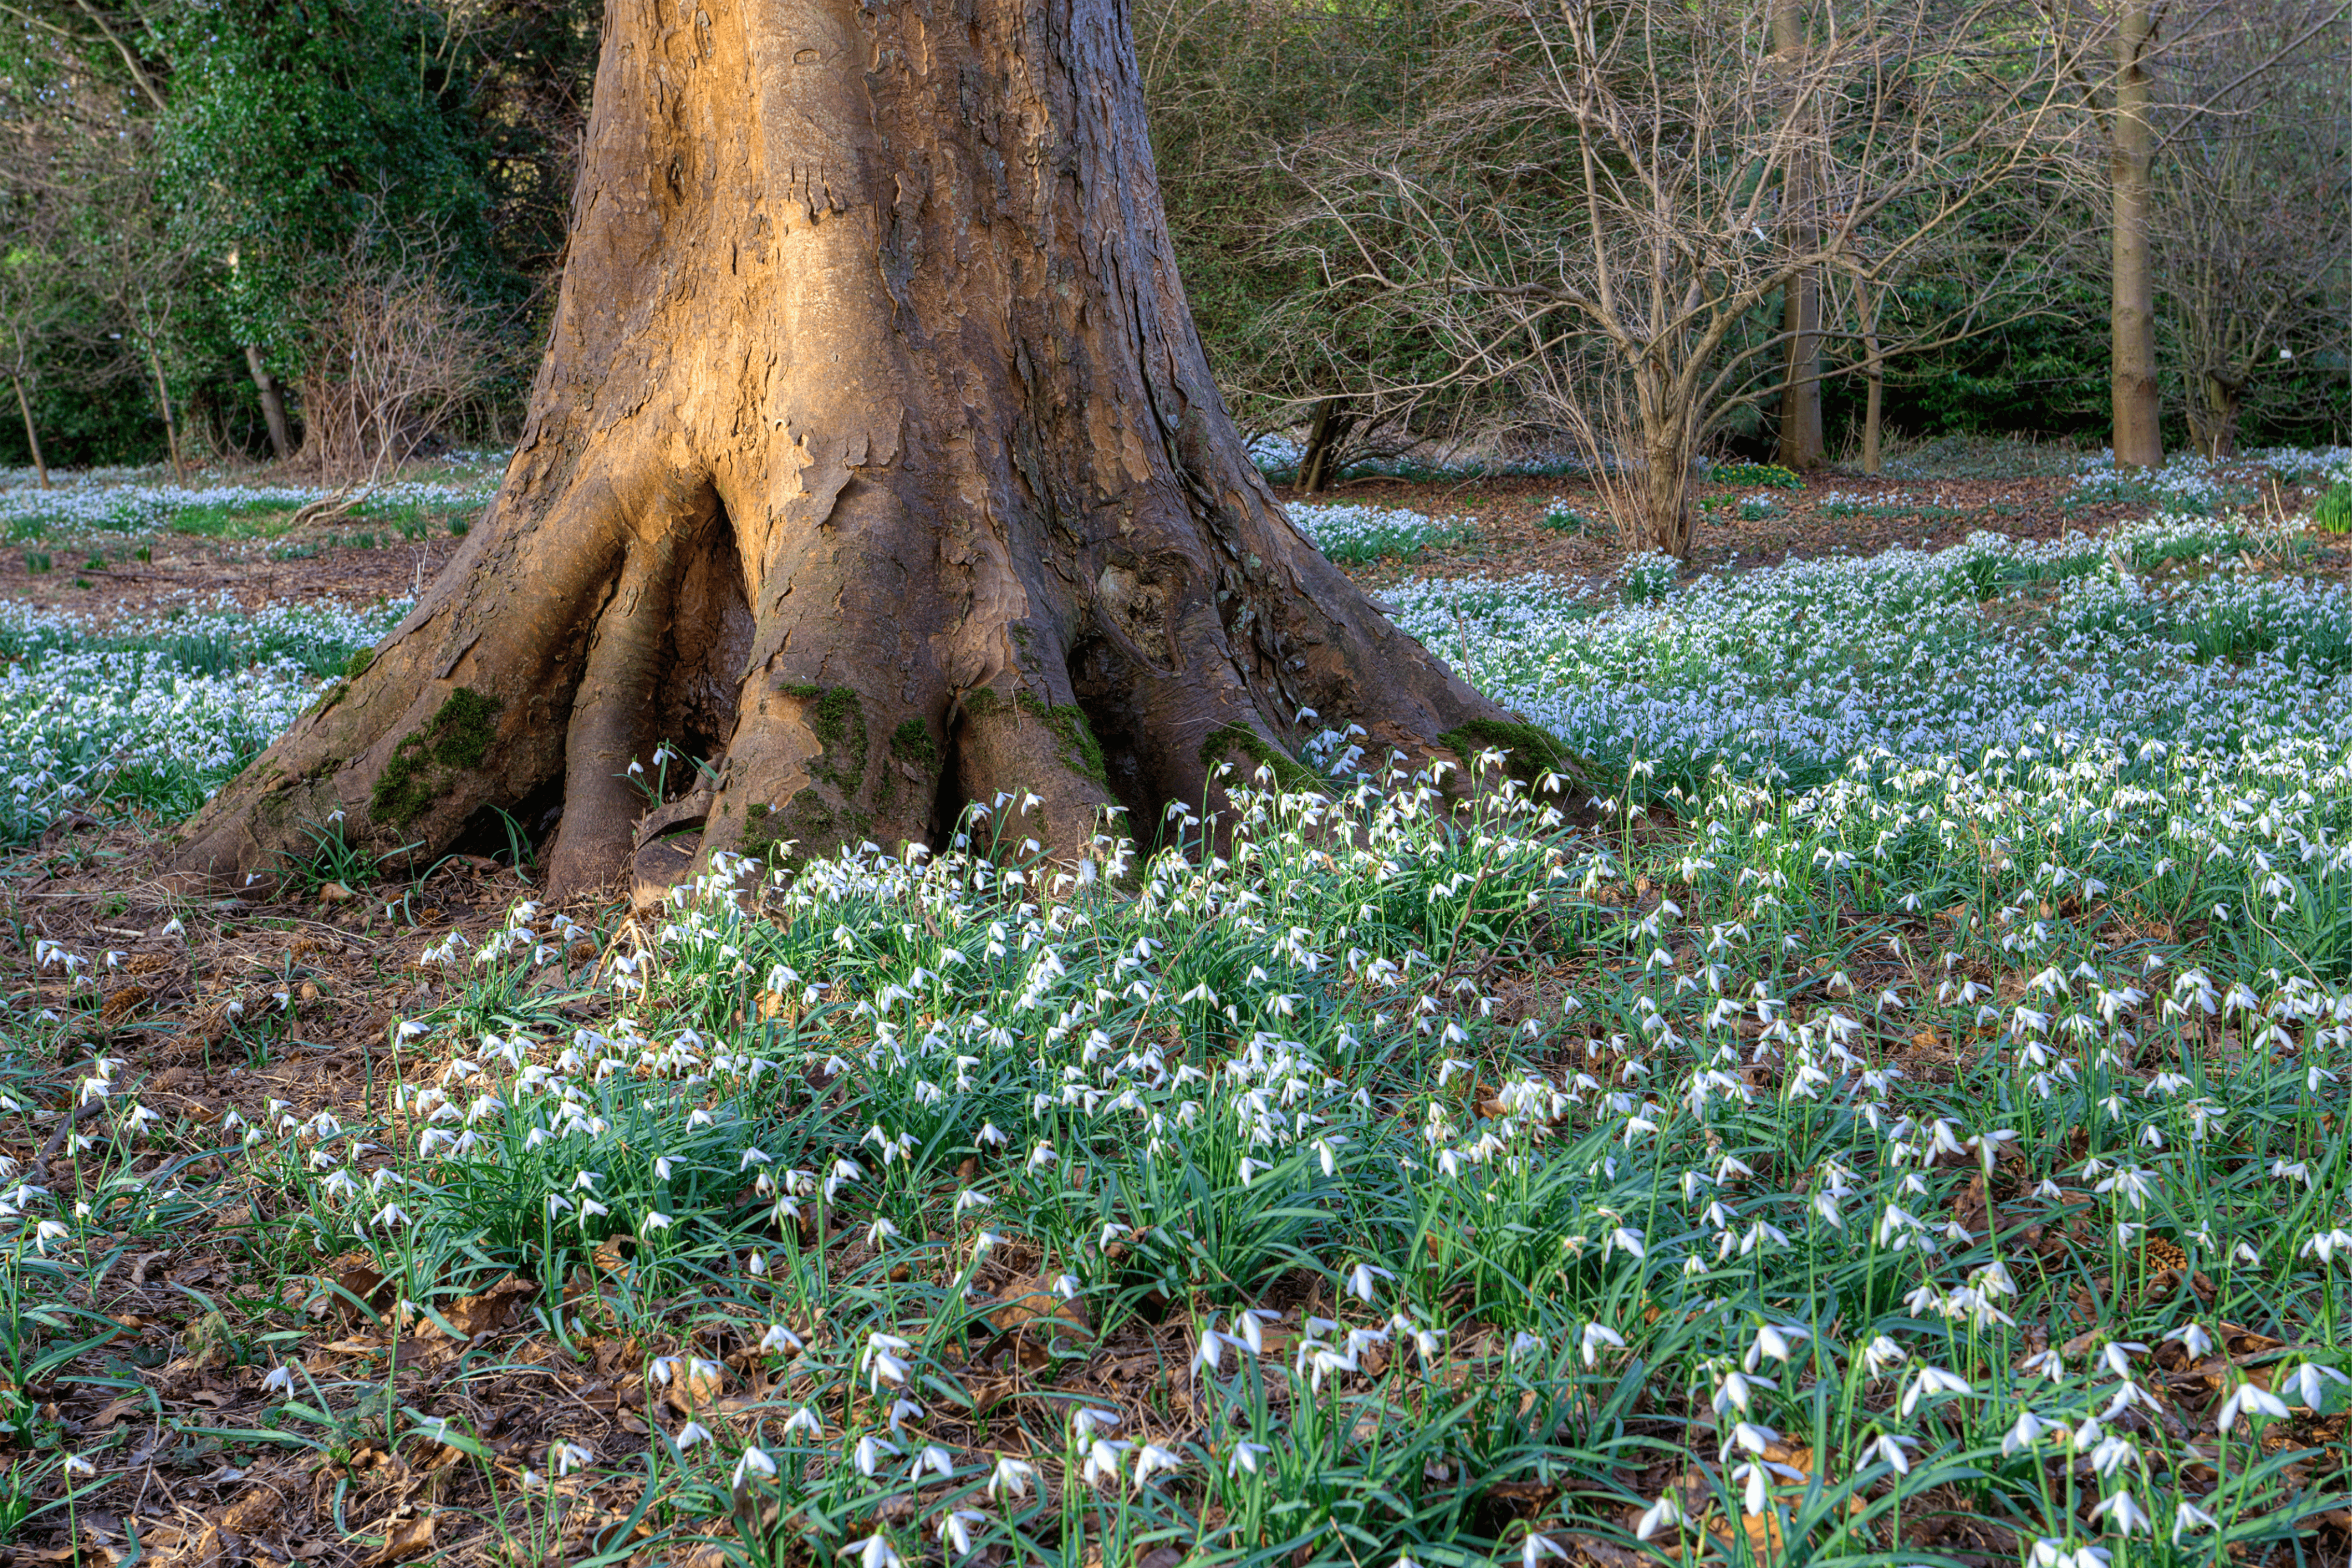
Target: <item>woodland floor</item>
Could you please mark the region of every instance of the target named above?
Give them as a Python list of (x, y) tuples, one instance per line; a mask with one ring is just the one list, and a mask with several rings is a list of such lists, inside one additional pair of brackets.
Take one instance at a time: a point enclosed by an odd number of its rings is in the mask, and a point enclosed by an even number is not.
[[(391, 1085), (420, 1082), (398, 1027), (462, 1000), (463, 983), (416, 961), (456, 933), (478, 950), (532, 892), (526, 874), (484, 856), (458, 856), (351, 890), (299, 875), (228, 900), (167, 896), (150, 879), (162, 825), (74, 812), (0, 861), (0, 980), (13, 1020), (55, 1017), (10, 1044), (0, 1085), (28, 1113), (0, 1119), (0, 1145), (22, 1179), (100, 1208), (77, 1225), (70, 1269), (13, 1275), (6, 1307), (13, 1446), (0, 1447), (0, 1565), (38, 1563), (717, 1562), (751, 1559), (724, 1520), (661, 1492), (654, 1427), (753, 1411), (783, 1386), (742, 1340), (672, 1341), (610, 1321), (567, 1338), (531, 1313), (544, 1282), (488, 1275), (403, 1327), (375, 1257), (311, 1255), (285, 1191), (226, 1156), (241, 1125), (270, 1130), (319, 1119), (415, 1141), (415, 1118), (394, 1115)], [(355, 543), (352, 520), (300, 534), (273, 530), (267, 509), (217, 534), (160, 531), (133, 544), (95, 537), (0, 554), (0, 601), (107, 622), (216, 596), (247, 612), (320, 600), (356, 603), (412, 592), (448, 559), (468, 508), (421, 508)], [(2068, 476), (1870, 479), (1835, 475), (1773, 496), (1770, 516), (1742, 519), (1736, 501), (1755, 485), (1712, 486), (1686, 578), (1739, 572), (1790, 560), (1950, 547), (1979, 531), (2042, 541), (2148, 515), (2145, 501), (2081, 504)], [(1478, 541), (1354, 569), (1370, 587), (1549, 571), (1564, 580), (1601, 582), (1625, 560), (1609, 541), (1544, 526), (1553, 498), (1601, 509), (1575, 481), (1544, 477), (1445, 485), (1364, 480), (1312, 499), (1476, 517)], [(1006, 1399), (1041, 1389), (1123, 1413), (1126, 1437), (1169, 1427), (1169, 1380), (1196, 1349), (1192, 1322), (1161, 1303), (1162, 1316), (1131, 1312), (1085, 1354), (1034, 1354), (1014, 1312), (1011, 1354), (973, 1340), (968, 1373)], [(1634, 981), (1636, 951), (1604, 944), (1552, 951), (1519, 941), (1454, 953), (1401, 996), (1436, 995), (1465, 977), (1495, 1002), (1497, 1039), (1517, 1020), (1557, 1018), (1562, 995)], [(1515, 1555), (1534, 1529), (1580, 1561), (1622, 1568), (1636, 1562), (1631, 1502), (1571, 1508), (1564, 1487), (1531, 1474), (1489, 1487), (1464, 1535)], [(2011, 1522), (1977, 1519), (1958, 1484), (1907, 1503), (1881, 1550), (1968, 1565), (2015, 1562), (2031, 1541)], [(2214, 1322), (2219, 1357), (2172, 1344), (2162, 1372), (2205, 1416), (2231, 1371), (2296, 1342), (2288, 1325)], [(1692, 809), (1661, 800), (1623, 831), (1624, 908), (1656, 910), (1664, 892), (1632, 871), (1689, 847)], [(112, 1099), (82, 1095), (92, 1057), (110, 1057), (168, 1136), (79, 1151), (65, 1140), (114, 1114)], [(1680, 1492), (1704, 1516), (1714, 1471), (1692, 1451), (1630, 1454), (1612, 1474), (1624, 1500)], [(2337, 1501), (2300, 1513), (2276, 1550), (2231, 1548), (2241, 1560), (2345, 1563), (2352, 1517)], [(1929, 1085), (1965, 1072), (1958, 1029), (1893, 1030), (1873, 1060)], [(1050, 1270), (1034, 1239), (1014, 1234), (971, 1282), (1016, 1305)], [(1920, 964), (1843, 945), (1837, 981), (1849, 996), (1936, 980)], [(1269, 1311), (1339, 1312), (1336, 1291), (1303, 1269), (1278, 1276), (1257, 1301)], [(803, 1239), (845, 1277), (873, 1262), (877, 1244), (850, 1228)], [(582, 990), (540, 1008), (540, 1028), (609, 1023), (611, 1006)], [(646, 1377), (650, 1356), (705, 1354), (725, 1366), (706, 1396), (690, 1369), (664, 1388)], [(570, 910), (593, 956), (623, 940), (617, 911), (588, 901)], [(2315, 538), (2294, 567), (2315, 580), (2343, 580), (2352, 549)], [(1085, 1563), (1174, 1568), (1186, 1544), (1170, 1536)], [(2297, 1427), (2294, 1451), (2342, 1452), (2343, 1419), (2314, 1411)], [(867, 1521), (931, 1546), (911, 1488)], [(601, 1249), (568, 1286), (567, 1301), (632, 1268), (625, 1250)], [(1823, 514), (1829, 495), (1928, 499), (1895, 516)], [(288, 1414), (321, 1386), (377, 1391), (313, 1414)], [(597, 1464), (558, 1477), (550, 1446), (593, 1448)], [(100, 1170), (136, 1176), (140, 1197), (99, 1196)], [(272, 1369), (299, 1364), (309, 1387), (267, 1386)], [(1815, 1463), (1794, 1437), (1773, 1450), (1801, 1472)], [(1748, 1526), (1760, 1556), (1782, 1557), (1780, 1536)], [(90, 962), (72, 971), (47, 960), (51, 943)], [(978, 1441), (950, 1416), (931, 1437)], [(1988, 969), (2009, 1006), (2024, 993)], [(706, 1531), (735, 1545), (684, 1544)]]

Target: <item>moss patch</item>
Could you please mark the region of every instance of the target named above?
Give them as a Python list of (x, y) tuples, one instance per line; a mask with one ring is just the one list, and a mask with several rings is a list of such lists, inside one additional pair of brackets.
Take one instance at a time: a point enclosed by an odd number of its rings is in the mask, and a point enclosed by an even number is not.
[(1439, 736), (1438, 742), (1457, 754), (1467, 768), (1477, 752), (1493, 748), (1505, 753), (1504, 768), (1508, 775), (1532, 787), (1546, 771), (1576, 778), (1589, 772), (1588, 766), (1548, 732), (1533, 725), (1490, 719), (1474, 719)]
[(358, 679), (371, 666), (375, 655), (375, 650), (372, 648), (361, 648), (353, 651), (344, 664), (341, 674), (346, 681)]
[(1024, 691), (1016, 699), (1020, 706), (1040, 721), (1066, 747), (1065, 764), (1076, 772), (1108, 789), (1108, 782), (1104, 755), (1082, 710), (1074, 705), (1049, 706)]
[(870, 747), (861, 699), (852, 688), (845, 686), (823, 687), (798, 683), (779, 688), (785, 694), (812, 703), (809, 720), (821, 753), (808, 764), (811, 776), (834, 785), (845, 797), (855, 797), (863, 784)]
[(747, 823), (738, 852), (749, 857), (764, 859), (783, 839), (770, 805), (764, 802), (753, 802), (746, 810)]
[(1238, 751), (1249, 758), (1255, 766), (1270, 768), (1279, 788), (1293, 790), (1326, 789), (1325, 781), (1307, 768), (1266, 741), (1255, 732), (1236, 722), (1229, 722), (1209, 732), (1199, 755), (1204, 766), (1213, 770), (1218, 763), (1228, 760), (1231, 753)]
[(894, 757), (929, 774), (936, 771), (940, 764), (939, 748), (926, 723), (919, 718), (909, 717), (895, 729), (890, 738), (890, 748)]
[(494, 721), (502, 704), (468, 687), (453, 691), (427, 724), (401, 741), (377, 779), (371, 795), (372, 815), (395, 825), (404, 825), (424, 812), (445, 789), (448, 773), (478, 767), (496, 734)]

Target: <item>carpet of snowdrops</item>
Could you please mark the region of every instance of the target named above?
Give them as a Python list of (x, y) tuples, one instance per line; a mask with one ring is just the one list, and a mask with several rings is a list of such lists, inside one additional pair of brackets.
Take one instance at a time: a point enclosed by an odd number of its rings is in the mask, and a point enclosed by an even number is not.
[[(273, 1108), (227, 1129), (174, 1124), (142, 1099), (139, 1063), (100, 1053), (79, 1071), (87, 1105), (47, 1186), (8, 1195), (11, 1383), (89, 1332), (77, 1300), (115, 1253), (231, 1203), (278, 1216), (264, 1245), (289, 1273), (360, 1253), (386, 1281), (382, 1333), (463, 1336), (449, 1313), (514, 1274), (549, 1356), (622, 1344), (637, 1437), (551, 1401), (528, 1447), (488, 1442), (460, 1385), (355, 1380), (290, 1313), (243, 1370), (270, 1408), (241, 1441), (346, 1458), (359, 1434), (479, 1472), (479, 1511), (564, 1539), (566, 1511), (646, 1527), (600, 1560), (681, 1561), (698, 1538), (739, 1562), (1473, 1564), (1518, 1560), (2102, 1563), (2342, 1561), (2347, 1542), (2352, 998), (2352, 594), (2295, 570), (2309, 538), (2294, 521), (2168, 513), (2101, 535), (1809, 561), (1692, 580), (1639, 557), (1605, 581), (1433, 580), (1384, 589), (1401, 622), (1583, 760), (1575, 779), (1480, 758), (1485, 789), (1391, 769), (1339, 731), (1307, 748), (1324, 789), (1236, 785), (1244, 812), (1223, 857), (1142, 856), (1108, 833), (1083, 877), (1023, 858), (1024, 800), (998, 799), (939, 855), (879, 852), (684, 890), (650, 919), (604, 922), (520, 903), (488, 937), (412, 943), (430, 998), (389, 1031), (398, 1084), (372, 1114)], [(295, 711), (328, 661), (388, 626), (400, 606), (106, 629), (12, 621), (6, 707), (19, 817), (111, 798), (100, 779), (182, 767), (184, 803)], [(68, 1048), (72, 1017), (16, 1013), (15, 1077)], [(58, 1450), (50, 1489), (105, 1482), (109, 1452)], [(171, 635), (228, 642), (208, 674), (175, 662)], [(40, 964), (100, 980), (107, 955), (47, 946)]]

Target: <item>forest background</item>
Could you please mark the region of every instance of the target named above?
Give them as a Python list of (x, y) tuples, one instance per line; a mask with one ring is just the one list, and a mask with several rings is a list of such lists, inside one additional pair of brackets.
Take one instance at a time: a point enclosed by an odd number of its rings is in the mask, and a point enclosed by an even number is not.
[[(1164, 193), (1192, 307), (1222, 385), (1245, 432), (1290, 432), (1311, 489), (1357, 459), (1449, 444), (1498, 456), (1625, 448), (1643, 435), (1643, 359), (1665, 334), (1612, 319), (1596, 301), (1687, 271), (1675, 334), (1699, 364), (1664, 391), (1691, 455), (1875, 467), (1883, 434), (2024, 433), (2106, 445), (2131, 462), (2156, 438), (2220, 456), (2238, 444), (2341, 442), (2352, 412), (2352, 105), (2346, 7), (2327, 0), (1855, 5), (1783, 0), (1745, 20), (1718, 7), (1524, 5), (1502, 0), (1139, 0), (1133, 9)], [(516, 431), (563, 262), (572, 179), (592, 93), (603, 6), (592, 0), (23, 0), (10, 5), (0, 127), (0, 352), (19, 418), (0, 422), (0, 463), (67, 465), (284, 458), (343, 476), (440, 444), (496, 445)], [(1643, 138), (1682, 161), (1643, 165)]]

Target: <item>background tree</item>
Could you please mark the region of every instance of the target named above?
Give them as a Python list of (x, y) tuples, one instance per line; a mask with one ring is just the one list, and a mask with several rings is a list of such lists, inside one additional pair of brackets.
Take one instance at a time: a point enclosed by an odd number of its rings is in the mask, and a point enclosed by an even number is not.
[[(155, 32), (172, 67), (156, 134), (161, 192), (180, 246), (205, 261), (198, 276), (206, 319), (195, 324), (249, 367), (273, 431), (288, 422), (268, 405), (276, 384), (290, 381), (325, 391), (340, 381), (333, 367), (312, 368), (310, 353), (320, 329), (347, 313), (353, 267), (365, 267), (362, 231), (431, 234), (447, 290), (480, 301), (517, 291), (490, 245), (488, 193), (482, 156), (463, 112), (467, 78), (453, 64), (447, 15), (414, 0), (213, 0), (171, 13)], [(362, 438), (347, 427), (321, 433), (325, 450), (346, 450)], [(315, 413), (348, 423), (350, 400), (331, 394)]]
[[(2177, 216), (2189, 191), (2167, 201), (2162, 153), (2210, 118), (2230, 119), (2278, 71), (2292, 71), (2352, 10), (2344, 0), (2318, 0), (2305, 5), (2276, 5), (2265, 0), (2042, 0), (2052, 32), (2070, 56), (2078, 110), (2104, 154), (2103, 180), (2095, 202), (2105, 214), (2110, 336), (2111, 444), (2118, 466), (2154, 466), (2164, 462), (2163, 404), (2158, 358), (2159, 203)], [(2209, 164), (2204, 172), (2184, 172), (2194, 182), (2221, 176), (2220, 167)]]
[[(2352, 252), (2352, 26), (2337, 7), (2300, 0), (2242, 0), (2228, 21), (2175, 63), (2173, 89), (2188, 111), (2165, 140), (2154, 205), (2152, 268), (2163, 310), (2161, 337), (2176, 369), (2190, 443), (2206, 456), (2228, 456), (2236, 449), (2242, 410), (2249, 397), (2265, 398), (2273, 418), (2309, 411), (2309, 381), (2295, 374), (2293, 354), (2341, 355), (2352, 326), (2343, 307)], [(2310, 32), (2305, 47), (2274, 59), (2274, 39)]]
[[(2056, 64), (2004, 26), (2017, 15), (2000, 5), (1865, 5), (1823, 22), (1817, 43), (1792, 57), (1765, 15), (1738, 5), (1472, 0), (1455, 41), (1431, 67), (1426, 113), (1355, 159), (1331, 158), (1316, 174), (1325, 214), (1356, 244), (1356, 285), (1377, 287), (1444, 340), (1461, 362), (1588, 434), (1598, 470), (1624, 475), (1627, 531), (1642, 545), (1679, 554), (1688, 547), (1688, 469), (1702, 442), (1732, 411), (1772, 395), (1786, 383), (1790, 342), (1778, 307), (1808, 278), (1858, 275), (1881, 288), (1949, 233), (1982, 194), (2053, 149), (2046, 145)], [(1879, 322), (1877, 357), (1970, 329), (1984, 314), (1974, 298), (1935, 322)]]

